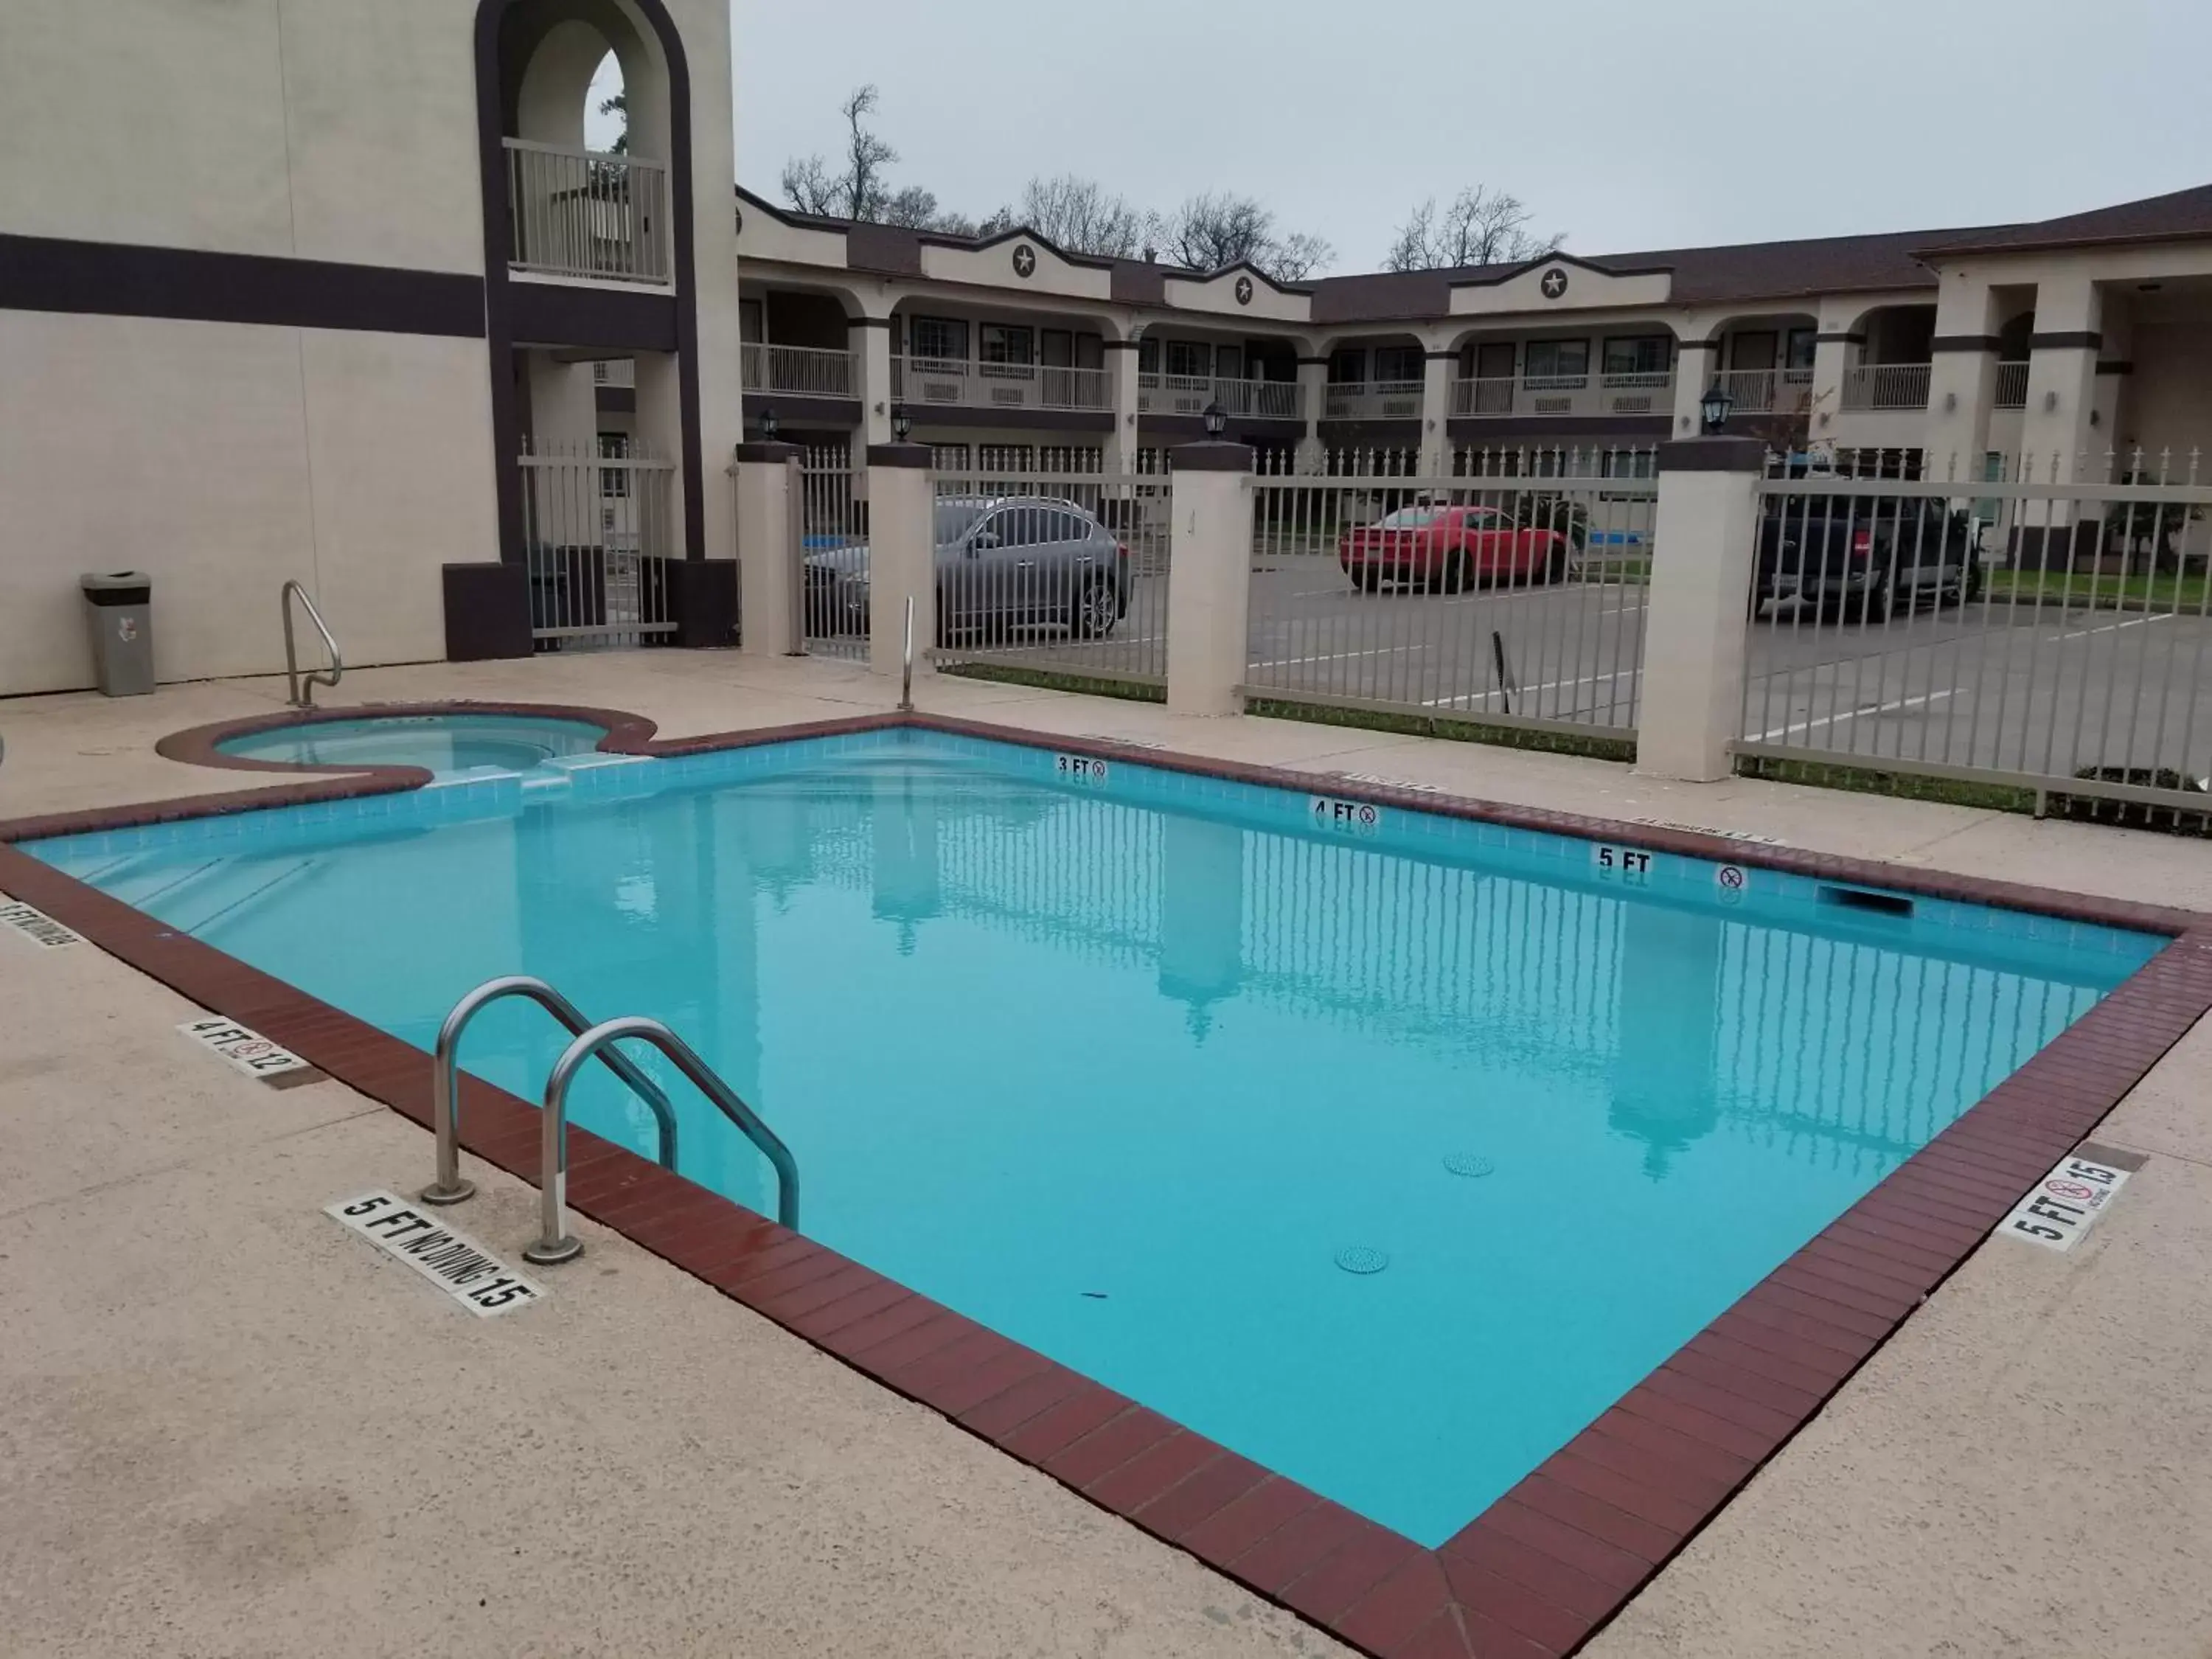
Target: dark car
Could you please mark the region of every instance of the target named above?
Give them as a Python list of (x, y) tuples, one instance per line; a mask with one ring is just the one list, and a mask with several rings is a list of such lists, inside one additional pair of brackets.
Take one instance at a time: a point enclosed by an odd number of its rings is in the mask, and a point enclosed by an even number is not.
[(1761, 512), (1752, 606), (1754, 614), (1767, 602), (1800, 601), (1813, 604), (1820, 615), (1842, 614), (1869, 621), (1884, 620), (1894, 610), (1910, 611), (1923, 602), (1938, 605), (1969, 601), (1978, 596), (1983, 582), (1972, 517), (1941, 497), (1826, 495), (1813, 483), (1805, 492), (1767, 495)]

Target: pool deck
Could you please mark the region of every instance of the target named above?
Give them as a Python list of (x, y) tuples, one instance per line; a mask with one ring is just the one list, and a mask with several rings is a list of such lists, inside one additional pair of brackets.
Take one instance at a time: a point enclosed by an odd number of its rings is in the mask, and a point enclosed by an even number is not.
[[(1316, 1630), (828, 1357), (615, 1234), (584, 1223), (585, 1261), (540, 1273), (552, 1297), (519, 1317), (479, 1322), (319, 1213), (324, 1203), (376, 1186), (411, 1192), (429, 1173), (427, 1136), (336, 1080), (276, 1091), (188, 1046), (173, 1030), (193, 1006), (91, 947), (46, 951), (0, 937), (0, 990), (15, 1012), (0, 1069), (0, 1372), (12, 1404), (0, 1442), (0, 1653), (284, 1654), (326, 1650), (336, 1628), (462, 1653), (1319, 1654), (1346, 1651)], [(1988, 1242), (1585, 1651), (1603, 1656), (2090, 1653), (2203, 1656), (2212, 1641), (2212, 1021), (2176, 1046), (2099, 1129), (2095, 1140), (2148, 1159), (2087, 1239), (2068, 1255)], [(1178, 719), (1153, 706), (929, 677), (916, 693), (922, 708), (1048, 732), (1157, 742), (1195, 756), (1432, 786), (1478, 799), (1774, 836), (1793, 847), (2212, 912), (2212, 850), (2203, 842), (1766, 783), (1661, 786), (1610, 763), (1270, 720)], [(473, 698), (600, 706), (648, 716), (665, 738), (884, 710), (896, 688), (851, 665), (669, 652), (355, 672), (329, 703)], [(0, 818), (252, 787), (255, 780), (160, 759), (154, 740), (184, 727), (276, 711), (281, 682), (185, 685), (123, 702), (80, 694), (0, 703)], [(453, 1219), (512, 1261), (532, 1231), (530, 1189), (478, 1164), (487, 1194)]]

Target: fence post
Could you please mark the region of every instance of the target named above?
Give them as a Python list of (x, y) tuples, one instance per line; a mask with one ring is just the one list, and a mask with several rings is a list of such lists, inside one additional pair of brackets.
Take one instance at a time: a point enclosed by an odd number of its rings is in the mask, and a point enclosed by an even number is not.
[(1759, 439), (1708, 437), (1661, 443), (1657, 451), (1658, 487), (1646, 623), (1645, 673), (1638, 735), (1637, 770), (1648, 775), (1692, 781), (1717, 781), (1733, 772), (1729, 748), (1741, 719), (1748, 642), (1748, 610), (1759, 520), (1758, 482), (1764, 470), (1765, 446)]
[(914, 599), (914, 671), (918, 679), (932, 670), (927, 653), (936, 640), (935, 518), (931, 450), (925, 445), (897, 442), (867, 446), (870, 615), (868, 658), (872, 672), (895, 676), (901, 674), (907, 599)]
[(741, 649), (746, 654), (763, 656), (797, 654), (803, 649), (803, 638), (794, 630), (799, 574), (792, 551), (801, 505), (795, 492), (799, 448), (778, 442), (743, 442), (735, 446), (732, 470), (736, 477)]
[(1200, 715), (1231, 714), (1242, 711), (1237, 688), (1245, 679), (1254, 522), (1253, 449), (1243, 444), (1210, 441), (1181, 446), (1170, 451), (1170, 529), (1168, 606), (1167, 698), (1170, 712)]

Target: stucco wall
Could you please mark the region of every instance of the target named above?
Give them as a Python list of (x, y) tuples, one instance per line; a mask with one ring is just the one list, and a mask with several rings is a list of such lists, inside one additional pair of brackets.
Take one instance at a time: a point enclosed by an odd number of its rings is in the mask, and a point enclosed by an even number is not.
[(164, 680), (276, 671), (283, 663), (276, 598), (283, 580), (295, 576), (313, 594), (356, 664), (430, 659), (444, 654), (440, 564), (489, 557), (497, 546), (483, 349), (481, 341), (152, 319), (0, 311), (0, 500), (9, 502), (6, 555), (0, 558), (0, 694), (68, 689), (92, 683), (76, 578), (84, 570), (142, 568), (155, 576), (156, 672)]
[(2125, 388), (2120, 437), (2123, 444), (2142, 446), (2146, 467), (2156, 472), (2161, 453), (2170, 450), (2172, 475), (2177, 482), (2187, 478), (2194, 456), (2199, 480), (2212, 478), (2212, 316), (2202, 320), (2140, 320), (2135, 325), (2130, 356), (2135, 368)]
[(8, 0), (0, 9), (0, 105), (21, 141), (0, 145), (0, 228), (16, 234), (472, 272), (483, 270), (471, 0)]

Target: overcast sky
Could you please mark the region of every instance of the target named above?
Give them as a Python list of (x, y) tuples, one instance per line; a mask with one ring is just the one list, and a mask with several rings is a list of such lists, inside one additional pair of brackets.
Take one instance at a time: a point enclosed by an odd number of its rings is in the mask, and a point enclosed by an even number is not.
[(1796, 8), (1754, 0), (1127, 0), (1080, 9), (1032, 0), (847, 0), (836, 8), (733, 0), (737, 155), (740, 182), (771, 198), (787, 156), (838, 146), (840, 100), (864, 81), (881, 88), (878, 130), (900, 150), (892, 182), (925, 184), (948, 206), (978, 217), (1014, 197), (1030, 174), (1074, 171), (1161, 208), (1209, 187), (1252, 193), (1276, 210), (1285, 228), (1318, 232), (1335, 246), (1334, 273), (1374, 269), (1410, 205), (1477, 181), (1516, 191), (1572, 248), (1590, 252), (2039, 218), (2212, 181), (2212, 108), (2200, 69), (2212, 56), (2212, 7), (2199, 0), (1863, 0), (1847, 7)]

